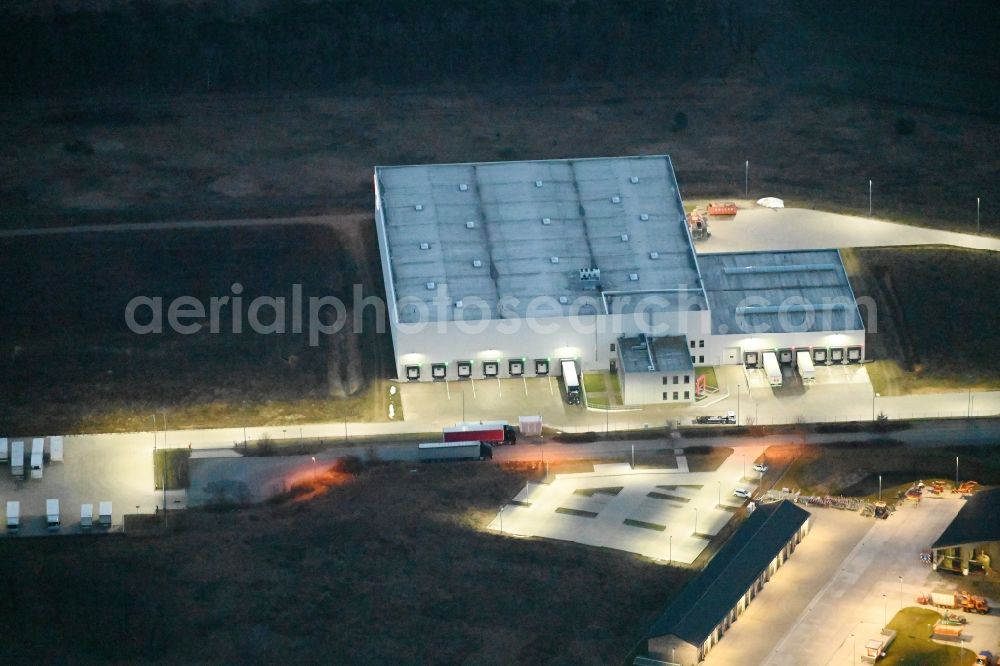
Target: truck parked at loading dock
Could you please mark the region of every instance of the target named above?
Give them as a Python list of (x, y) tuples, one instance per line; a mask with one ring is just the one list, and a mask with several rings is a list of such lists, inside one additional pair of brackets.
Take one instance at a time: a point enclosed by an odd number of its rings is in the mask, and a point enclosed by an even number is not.
[(768, 378), (769, 384), (773, 387), (778, 387), (782, 386), (782, 373), (775, 352), (764, 352), (762, 355), (763, 363), (765, 372)]
[(799, 372), (803, 382), (807, 383), (815, 381), (815, 369), (811, 354), (809, 351), (798, 351), (796, 354), (796, 359)]
[(575, 362), (571, 359), (566, 359), (561, 361), (561, 370), (566, 392), (566, 396), (567, 404), (573, 405), (577, 405), (581, 403), (581, 389), (577, 370)]
[(17, 440), (11, 443), (10, 467), (12, 476), (20, 478), (24, 477), (24, 441)]
[(30, 461), (31, 474), (31, 478), (38, 479), (43, 477), (44, 438), (33, 438)]

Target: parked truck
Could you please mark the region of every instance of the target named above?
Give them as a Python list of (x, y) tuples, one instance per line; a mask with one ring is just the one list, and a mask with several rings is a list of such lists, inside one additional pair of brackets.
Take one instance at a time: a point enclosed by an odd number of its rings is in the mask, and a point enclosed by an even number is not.
[(86, 529), (92, 528), (93, 523), (93, 504), (89, 503), (81, 504), (80, 527)]
[(796, 358), (799, 373), (804, 383), (810, 383), (815, 381), (815, 369), (811, 354), (809, 351), (797, 351)]
[(13, 477), (23, 478), (24, 474), (24, 442), (20, 440), (11, 442), (11, 448), (10, 463), (11, 473)]
[(694, 423), (699, 424), (736, 424), (737, 421), (735, 412), (730, 410), (724, 415), (709, 415), (699, 416), (694, 419)]
[(573, 405), (577, 405), (581, 403), (581, 391), (579, 379), (575, 361), (571, 359), (565, 359), (561, 361), (561, 370), (566, 392), (566, 399), (568, 404)]
[(20, 524), (20, 505), (19, 501), (7, 501), (6, 506), (6, 525), (8, 531), (15, 531), (19, 530)]
[(764, 352), (762, 356), (765, 373), (767, 374), (769, 384), (773, 387), (778, 387), (782, 386), (782, 372), (776, 356), (774, 352)]
[(477, 460), (487, 460), (492, 459), (492, 448), (489, 444), (478, 441), (459, 441), (455, 442), (444, 442), (422, 443), (418, 445), (418, 460), (430, 462)]
[(59, 501), (58, 499), (46, 499), (47, 529), (54, 531), (59, 529), (61, 524), (60, 516)]
[(30, 459), (31, 478), (36, 479), (43, 478), (44, 438), (33, 438)]
[(9, 444), (7, 438), (0, 438), (0, 462), (5, 462), (9, 461)]
[(931, 605), (940, 608), (956, 609), (960, 607), (960, 604), (957, 597), (954, 593), (946, 593), (932, 592), (930, 596), (930, 601)]
[(101, 501), (99, 504), (99, 518), (98, 523), (100, 527), (110, 527), (112, 524), (112, 501)]
[(51, 436), (49, 439), (50, 445), (49, 447), (50, 451), (49, 458), (50, 462), (63, 462), (63, 436)]
[(481, 442), (496, 446), (508, 444), (512, 445), (516, 444), (517, 437), (515, 428), (503, 421), (472, 423), (460, 423), (443, 429), (443, 442), (449, 443), (460, 442)]

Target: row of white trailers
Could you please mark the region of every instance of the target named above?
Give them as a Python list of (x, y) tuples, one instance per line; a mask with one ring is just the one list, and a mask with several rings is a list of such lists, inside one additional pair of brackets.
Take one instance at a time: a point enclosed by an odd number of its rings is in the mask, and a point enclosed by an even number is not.
[[(51, 532), (61, 529), (61, 522), (60, 503), (58, 499), (46, 499), (46, 525)], [(6, 526), (8, 531), (16, 532), (20, 529), (21, 521), (20, 501), (10, 500), (6, 502)], [(110, 527), (112, 523), (112, 501), (100, 501), (97, 527)], [(94, 527), (94, 505), (89, 503), (81, 504), (80, 519), (80, 527), (86, 529)]]
[[(48, 447), (49, 462), (63, 462), (63, 436), (57, 436), (32, 438), (29, 454), (30, 472), (31, 478), (39, 479), (43, 477), (44, 457)], [(21, 478), (25, 476), (24, 466), (25, 462), (25, 440), (15, 440), (9, 443), (7, 438), (0, 438), (0, 464), (9, 462), (12, 476)]]
[[(793, 365), (797, 368), (804, 383), (811, 383), (815, 381), (815, 363), (833, 364), (860, 363), (863, 359), (863, 349), (859, 347), (849, 347), (845, 349), (839, 348), (835, 350), (820, 349), (800, 350), (785, 349), (773, 351), (751, 352), (744, 352), (744, 365), (748, 368), (763, 368), (771, 386), (779, 387), (783, 384), (781, 365)], [(828, 351), (835, 351), (839, 352), (834, 359), (828, 355)]]

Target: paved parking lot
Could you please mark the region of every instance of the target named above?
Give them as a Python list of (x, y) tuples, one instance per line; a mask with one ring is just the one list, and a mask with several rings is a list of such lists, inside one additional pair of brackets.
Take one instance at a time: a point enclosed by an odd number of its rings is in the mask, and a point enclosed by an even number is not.
[(20, 535), (29, 536), (52, 533), (46, 529), (46, 498), (59, 499), (62, 526), (58, 533), (77, 533), (81, 531), (79, 526), (81, 503), (94, 504), (94, 519), (96, 523), (99, 501), (113, 501), (113, 528), (120, 528), (125, 513), (138, 511), (152, 514), (156, 505), (164, 503), (162, 494), (154, 492), (152, 480), (152, 441), (148, 447), (138, 447), (112, 441), (108, 441), (80, 446), (67, 438), (64, 447), (64, 461), (45, 464), (42, 479), (13, 479), (8, 464), (0, 468), (0, 510), (6, 511), (6, 501), (14, 500), (20, 501), (21, 521)]
[[(761, 662), (769, 666), (782, 666), (796, 664), (847, 664), (852, 662), (851, 652), (856, 645), (850, 634), (855, 634), (858, 653), (869, 638), (875, 637), (886, 619), (890, 620), (900, 608), (914, 606), (917, 595), (925, 592), (957, 589), (962, 584), (962, 577), (934, 572), (929, 565), (920, 561), (918, 554), (937, 538), (962, 506), (963, 501), (950, 495), (942, 498), (925, 498), (921, 503), (907, 503), (886, 521), (875, 521), (871, 529), (831, 575), (817, 574), (827, 583), (813, 598), (795, 623), (777, 643), (768, 660)], [(1000, 617), (994, 616), (968, 616), (969, 623), (965, 633), (974, 638), (965, 645), (974, 650), (995, 646), (1000, 632)], [(784, 598), (766, 602), (777, 604), (784, 610), (786, 602)], [(789, 561), (794, 564), (799, 551)]]
[(548, 484), (530, 483), (489, 524), (490, 529), (523, 536), (536, 536), (622, 550), (665, 561), (693, 563), (712, 537), (720, 532), (743, 501), (732, 495), (735, 487), (756, 488), (757, 475), (752, 469), (753, 462), (763, 453), (764, 447), (741, 447), (714, 472), (689, 472), (684, 455), (677, 455), (677, 467), (673, 469), (634, 469), (626, 463), (595, 465), (594, 472), (558, 475)]

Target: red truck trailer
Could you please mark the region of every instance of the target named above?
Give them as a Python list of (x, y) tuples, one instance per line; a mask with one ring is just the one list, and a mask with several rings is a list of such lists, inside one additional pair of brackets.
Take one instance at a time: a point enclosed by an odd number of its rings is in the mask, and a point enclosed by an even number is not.
[(514, 427), (502, 421), (495, 422), (469, 423), (460, 423), (443, 429), (443, 442), (459, 442), (476, 441), (490, 444), (495, 446), (507, 444), (516, 445), (516, 432)]

